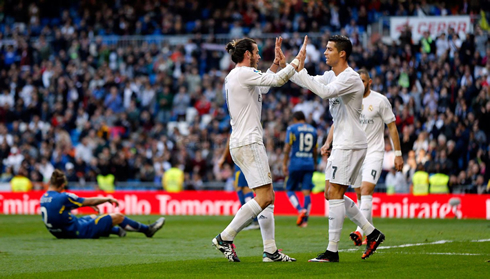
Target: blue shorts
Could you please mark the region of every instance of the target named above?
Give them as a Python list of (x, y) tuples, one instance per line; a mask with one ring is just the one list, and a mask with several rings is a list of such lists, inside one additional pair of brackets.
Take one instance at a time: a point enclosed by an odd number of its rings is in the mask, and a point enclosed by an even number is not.
[(98, 238), (102, 236), (109, 236), (112, 228), (112, 219), (110, 215), (105, 214), (103, 215), (98, 215), (95, 220), (89, 216), (85, 216), (78, 219), (78, 234), (77, 238)]
[(239, 167), (235, 164), (235, 185), (238, 187), (248, 187), (248, 184), (245, 178), (245, 176)]
[[(313, 181), (312, 183), (313, 170), (311, 171), (298, 170), (296, 171), (290, 171), (287, 179), (286, 186), (286, 190), (288, 191), (307, 190), (312, 190), (314, 186)], [(301, 183), (301, 189), (299, 186)]]

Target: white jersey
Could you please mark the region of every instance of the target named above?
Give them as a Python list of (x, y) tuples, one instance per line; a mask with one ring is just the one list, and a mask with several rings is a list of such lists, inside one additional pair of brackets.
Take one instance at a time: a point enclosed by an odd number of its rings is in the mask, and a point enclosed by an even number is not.
[(317, 95), (324, 99), (329, 97), (330, 111), (335, 125), (332, 148), (335, 149), (360, 149), (367, 148), (367, 143), (366, 136), (360, 125), (359, 120), (364, 90), (364, 86), (360, 77), (352, 68), (348, 67), (336, 77), (334, 71), (328, 71), (321, 75), (313, 77), (309, 75), (305, 69), (295, 75), (291, 80), (299, 85), (308, 89)]
[(252, 67), (236, 67), (229, 73), (225, 79), (226, 98), (231, 119), (230, 120), (232, 131), (230, 138), (230, 149), (235, 148), (257, 142), (263, 142), (263, 129), (261, 124), (262, 94), (266, 94), (271, 87), (283, 86), (296, 71), (291, 65), (287, 65), (284, 69), (276, 73), (269, 70), (264, 74)]
[(383, 95), (377, 92), (371, 90), (370, 94), (367, 97), (363, 98), (362, 105), (362, 110), (360, 120), (361, 125), (366, 134), (368, 144), (367, 155), (378, 153), (382, 157), (385, 150), (384, 133), (384, 129), (385, 125), (395, 121), (395, 116), (392, 111), (392, 107), (388, 99)]

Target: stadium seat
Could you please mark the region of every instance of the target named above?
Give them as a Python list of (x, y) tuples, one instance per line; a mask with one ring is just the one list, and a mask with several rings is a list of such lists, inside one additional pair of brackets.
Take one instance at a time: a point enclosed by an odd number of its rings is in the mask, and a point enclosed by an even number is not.
[(194, 107), (190, 107), (186, 109), (186, 121), (187, 123), (191, 123), (196, 115), (198, 114), (197, 110)]
[(72, 140), (72, 145), (75, 146), (79, 143), (79, 137), (81, 133), (78, 129), (73, 129), (70, 134), (71, 142)]
[(196, 25), (194, 21), (190, 21), (186, 23), (186, 31), (189, 33), (191, 33), (195, 27), (195, 25)]
[(178, 122), (177, 126), (181, 134), (185, 135), (189, 135), (189, 124), (186, 122)]
[(149, 81), (151, 85), (154, 85), (156, 81), (156, 74), (150, 74), (149, 77)]
[(213, 117), (209, 114), (205, 114), (201, 116), (201, 125), (205, 127), (206, 126), (210, 123)]
[(52, 18), (50, 22), (50, 25), (53, 26), (60, 26), (61, 23), (59, 18)]

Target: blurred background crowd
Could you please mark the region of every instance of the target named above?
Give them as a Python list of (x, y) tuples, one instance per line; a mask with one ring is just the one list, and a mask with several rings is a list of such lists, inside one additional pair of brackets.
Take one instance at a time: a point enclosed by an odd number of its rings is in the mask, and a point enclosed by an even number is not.
[[(225, 42), (246, 36), (257, 39), (262, 59), (258, 69), (267, 70), (274, 57), (274, 36), (284, 37), (283, 50), (289, 58), (297, 52), (304, 34), (310, 35), (306, 67), (311, 74), (328, 71), (323, 54), (329, 35), (340, 33), (350, 37), (355, 47), (349, 65), (354, 69), (367, 68), (373, 80), (372, 89), (385, 94), (393, 105), (405, 160), (404, 173), (392, 174), (393, 154), (388, 136), (381, 184), (395, 182), (406, 192), (419, 163), (429, 173), (443, 173), (449, 176), (450, 190), (456, 192), (487, 193), (490, 180), (489, 160), (490, 114), (490, 47), (486, 21), (474, 19), (474, 31), (461, 38), (453, 29), (430, 38), (428, 31), (420, 41), (414, 40), (409, 29), (403, 30), (399, 40), (382, 40), (382, 34), (368, 33), (372, 26), (389, 16), (471, 15), (480, 16), (490, 9), (487, 1), (399, 1), (395, 0), (275, 1), (188, 1), (111, 1), (5, 0), (0, 6), (0, 182), (7, 183), (16, 178), (29, 180), (35, 189), (44, 189), (54, 168), (66, 171), (71, 187), (91, 187), (104, 184), (119, 188), (162, 187), (162, 175), (173, 167), (183, 170), (185, 189), (232, 188), (233, 166), (229, 163), (221, 170), (217, 166), (230, 131), (229, 117), (223, 92), (224, 77), (234, 65), (224, 51)], [(284, 87), (272, 89), (263, 99), (264, 138), (275, 182), (283, 181), (282, 163), (285, 132), (293, 111), (302, 110), (307, 116), (307, 121), (318, 129), (319, 141), (323, 143), (331, 123), (327, 102), (289, 82)], [(325, 167), (324, 157), (318, 165), (320, 173)]]

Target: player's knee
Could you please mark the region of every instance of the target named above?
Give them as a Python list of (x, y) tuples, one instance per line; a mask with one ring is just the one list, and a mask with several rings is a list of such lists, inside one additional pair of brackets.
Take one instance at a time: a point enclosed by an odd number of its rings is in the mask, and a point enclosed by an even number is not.
[(274, 203), (274, 194), (272, 193), (273, 194), (266, 195), (264, 200), (263, 200), (265, 205), (267, 206)]
[(119, 213), (113, 213), (112, 215), (111, 213), (111, 217), (114, 225), (115, 224), (116, 225), (122, 223), (124, 219), (125, 216), (123, 214)]

